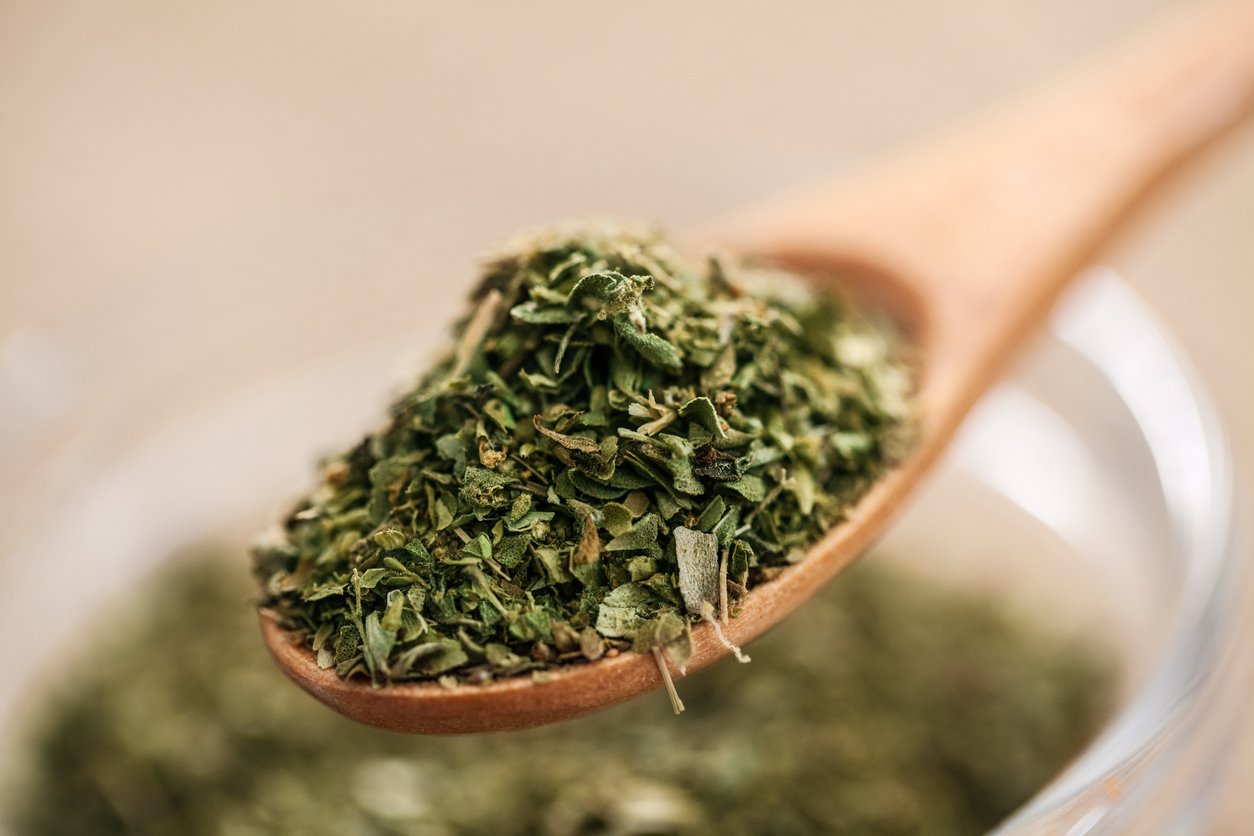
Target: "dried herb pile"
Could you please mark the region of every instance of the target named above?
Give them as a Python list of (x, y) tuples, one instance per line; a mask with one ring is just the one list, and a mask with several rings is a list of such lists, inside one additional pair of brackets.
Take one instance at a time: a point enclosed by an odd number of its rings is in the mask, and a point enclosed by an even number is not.
[(321, 482), (253, 556), (265, 606), (306, 636), (322, 667), (379, 682), (433, 678), (478, 682), (626, 650), (662, 648), (681, 669), (691, 653), (690, 626), (695, 620), (725, 621), (746, 589), (799, 559), (901, 452), (908, 429), (910, 377), (888, 333), (782, 272), (720, 258), (689, 262), (652, 235), (600, 228), (548, 233), (525, 240), (488, 265), (449, 355), (392, 405), (385, 426), (324, 466)]
[(21, 774), (9, 774), (0, 805), (0, 830), (19, 836), (217, 836), (535, 834), (546, 836), (830, 833), (929, 836), (985, 832), (1049, 780), (1091, 737), (1104, 715), (1110, 680), (1092, 650), (1008, 617), (991, 602), (934, 588), (908, 575), (888, 571), (881, 556), (860, 564), (752, 647), (753, 665), (718, 664), (684, 680), (690, 711), (682, 724), (669, 720), (664, 700), (638, 700), (592, 717), (530, 731), (454, 738), (413, 738), (364, 728), (329, 711), (286, 683), (258, 641), (246, 580), (237, 563), (219, 554), (171, 565), (122, 605), (68, 664), (58, 689), (38, 695), (39, 714), (22, 718), (25, 742), (5, 753)]

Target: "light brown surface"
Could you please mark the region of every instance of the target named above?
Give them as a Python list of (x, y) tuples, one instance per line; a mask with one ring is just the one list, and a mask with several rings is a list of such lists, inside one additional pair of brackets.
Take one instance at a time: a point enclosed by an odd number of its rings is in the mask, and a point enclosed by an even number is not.
[[(57, 421), (101, 391), (132, 391), (131, 414), (161, 414), (194, 388), (280, 369), (354, 343), (377, 329), (411, 329), (427, 313), (449, 311), (469, 275), (466, 262), (518, 227), (589, 213), (654, 218), (679, 228), (817, 176), (847, 170), (880, 151), (1009, 94), (1100, 46), (1165, 2), (1119, 0), (1098, 4), (957, 0), (941, 3), (612, 4), (536, 3), (494, 7), (491, 15), (382, 1), (356, 8), (326, 3), (220, 4), (157, 3), (93, 4), (30, 1), (0, 6), (0, 352), (24, 352), (65, 322), (92, 323), (102, 360), (77, 397), (49, 398), (42, 413)], [(1254, 444), (1247, 315), (1254, 300), (1254, 140), (1247, 136), (1112, 258), (1175, 332), (1209, 381), (1249, 473)], [(111, 305), (155, 305), (148, 333), (115, 333), (101, 319)], [(1250, 799), (1233, 793), (1226, 833), (1254, 814)], [(121, 351), (142, 358), (120, 370), (106, 360)], [(229, 312), (235, 325), (229, 334), (214, 327), (215, 317)], [(1249, 737), (1244, 742), (1245, 787), (1254, 763)], [(179, 351), (144, 353), (144, 346), (173, 344)]]

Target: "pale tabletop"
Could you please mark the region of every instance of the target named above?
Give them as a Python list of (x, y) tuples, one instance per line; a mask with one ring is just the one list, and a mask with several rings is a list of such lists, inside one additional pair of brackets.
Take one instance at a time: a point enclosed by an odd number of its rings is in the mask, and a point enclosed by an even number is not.
[[(163, 381), (163, 399), (147, 407), (155, 418), (202, 380), (242, 380), (359, 342), (377, 330), (404, 327), (415, 310), (451, 311), (464, 288), (432, 277), (467, 275), (466, 265), (511, 231), (565, 217), (592, 215), (657, 220), (678, 229), (759, 197), (847, 168), (1002, 97), (1091, 52), (1169, 3), (1142, 0), (1089, 3), (889, 0), (877, 3), (782, 2), (750, 8), (708, 0), (679, 4), (495, 4), (489, 17), (468, 7), (381, 0), (352, 8), (294, 0), (267, 4), (152, 1), (125, 5), (21, 0), (0, 5), (0, 374), (10, 357), (38, 352), (42, 336), (118, 305), (157, 305), (150, 334), (115, 335), (99, 349), (143, 357), (124, 372), (103, 361), (95, 386), (126, 392), (130, 374)], [(1254, 298), (1254, 134), (1240, 135), (1107, 259), (1151, 304), (1191, 357), (1218, 403), (1245, 473), (1254, 475), (1254, 395), (1248, 321)], [(1254, 816), (1254, 796), (1236, 791), (1228, 794), (1217, 833), (1243, 833)], [(272, 250), (239, 234), (252, 218), (289, 231)], [(1254, 730), (1242, 737), (1236, 788), (1254, 786)], [(23, 417), (0, 415), (0, 433), (21, 434)], [(230, 314), (231, 334), (214, 327), (215, 317)], [(40, 408), (55, 416), (59, 402), (52, 394)], [(304, 239), (317, 258), (294, 251)]]

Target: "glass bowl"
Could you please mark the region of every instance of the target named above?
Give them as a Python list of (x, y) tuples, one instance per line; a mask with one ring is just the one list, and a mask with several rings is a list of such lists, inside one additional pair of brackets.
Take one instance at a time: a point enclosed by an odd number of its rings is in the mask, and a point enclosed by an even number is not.
[[(1209, 403), (1181, 355), (1134, 295), (1112, 275), (1099, 271), (1088, 277), (1060, 308), (1045, 338), (972, 416), (946, 460), (890, 533), (883, 552), (947, 583), (985, 588), (1042, 621), (1093, 635), (1119, 661), (1122, 700), (1102, 734), (1061, 775), (1000, 827), (999, 833), (1193, 832), (1204, 819), (1224, 765), (1224, 755), (1249, 693), (1248, 659), (1237, 650), (1248, 638), (1247, 589), (1229, 450)], [(9, 475), (0, 491), (0, 632), (23, 637), (0, 682), (0, 717), (7, 742), (47, 681), (67, 674), (62, 659), (142, 573), (187, 542), (260, 529), (309, 478), (314, 457), (367, 429), (397, 378), (395, 357), (430, 351), (441, 339), (438, 330), (418, 328), (385, 340), (362, 341), (298, 370), (254, 369), (243, 338), (234, 359), (218, 357), (209, 367), (236, 369), (226, 376), (150, 374), (127, 386), (113, 385), (109, 370), (125, 362), (178, 370), (189, 363), (186, 328), (200, 311), (136, 306), (122, 298), (105, 324), (85, 315), (42, 331), (17, 334), (0, 351), (0, 470)], [(165, 331), (122, 351), (108, 339), (172, 319)], [(220, 329), (248, 315), (232, 308), (214, 322)]]

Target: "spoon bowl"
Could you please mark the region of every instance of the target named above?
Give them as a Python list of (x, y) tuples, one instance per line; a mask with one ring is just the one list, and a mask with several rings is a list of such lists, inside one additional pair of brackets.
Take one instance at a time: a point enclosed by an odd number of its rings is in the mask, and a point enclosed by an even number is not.
[[(788, 615), (869, 546), (944, 451), (964, 416), (1041, 324), (1057, 296), (1168, 179), (1252, 112), (1254, 100), (1254, 3), (1233, 2), (1188, 9), (1104, 60), (1076, 72), (920, 151), (878, 165), (856, 179), (791, 197), (711, 226), (697, 238), (778, 261), (818, 276), (848, 276), (848, 287), (885, 307), (906, 327), (917, 357), (918, 440), (911, 454), (872, 488), (844, 520), (815, 544), (804, 560), (752, 590), (724, 631), (732, 643), (743, 645)], [(363, 723), (401, 732), (443, 734), (521, 729), (589, 714), (662, 686), (663, 674), (652, 655), (629, 653), (480, 685), (396, 684), (378, 688), (319, 668), (311, 651), (263, 611), (261, 631), (273, 657), (288, 676), (334, 710)], [(729, 652), (705, 623), (693, 625), (691, 671), (704, 667)]]

